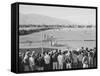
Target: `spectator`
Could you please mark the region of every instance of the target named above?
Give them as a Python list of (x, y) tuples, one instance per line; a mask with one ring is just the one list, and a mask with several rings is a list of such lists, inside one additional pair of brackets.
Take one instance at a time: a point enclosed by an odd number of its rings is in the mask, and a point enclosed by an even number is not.
[(57, 60), (58, 53), (56, 51), (52, 56), (53, 68), (53, 70), (58, 69)]
[(72, 56), (72, 66), (73, 68), (77, 68), (78, 64), (78, 58), (76, 54), (75, 54), (73, 49)]
[(45, 53), (44, 60), (45, 63), (44, 70), (50, 70), (50, 55), (49, 57), (48, 53), (49, 52)]
[(28, 50), (25, 54), (24, 58), (23, 59), (24, 67), (24, 71), (29, 71), (30, 70), (29, 65), (29, 52)]
[(78, 68), (82, 68), (82, 64), (83, 54), (81, 51), (78, 56)]
[(63, 64), (64, 60), (63, 55), (60, 51), (60, 53), (57, 58), (58, 62), (58, 67), (59, 69), (63, 69)]
[(88, 68), (88, 57), (86, 53), (83, 57), (82, 61), (83, 67), (84, 68)]
[(67, 54), (65, 54), (65, 59), (66, 65), (66, 69), (70, 69), (71, 67), (71, 63), (72, 61), (70, 55), (70, 53), (69, 50)]
[(33, 53), (29, 58), (29, 64), (31, 71), (34, 71), (35, 69), (35, 60), (33, 56)]

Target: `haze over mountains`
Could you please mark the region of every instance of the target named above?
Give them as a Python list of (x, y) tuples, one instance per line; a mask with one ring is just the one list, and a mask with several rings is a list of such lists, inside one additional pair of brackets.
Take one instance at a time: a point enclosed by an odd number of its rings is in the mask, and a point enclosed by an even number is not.
[(19, 18), (19, 24), (22, 25), (36, 24), (37, 26), (37, 24), (41, 25), (45, 24), (50, 25), (62, 24), (66, 25), (71, 24), (73, 23), (67, 20), (59, 19), (52, 17), (42, 15), (36, 14), (24, 14), (20, 13)]

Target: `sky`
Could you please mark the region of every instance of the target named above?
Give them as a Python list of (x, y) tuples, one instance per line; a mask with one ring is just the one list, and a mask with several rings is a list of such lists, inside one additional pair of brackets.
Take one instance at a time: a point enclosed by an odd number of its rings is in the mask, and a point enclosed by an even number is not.
[(86, 23), (86, 25), (93, 24), (91, 25), (96, 25), (96, 10), (95, 9), (91, 9), (79, 8), (65, 7), (58, 7), (48, 6), (44, 6), (30, 5), (20, 5), (19, 8), (19, 13), (24, 14), (33, 14), (31, 13), (36, 14), (43, 15), (53, 17), (55, 18), (67, 20), (72, 22), (76, 24), (81, 24), (85, 25)]

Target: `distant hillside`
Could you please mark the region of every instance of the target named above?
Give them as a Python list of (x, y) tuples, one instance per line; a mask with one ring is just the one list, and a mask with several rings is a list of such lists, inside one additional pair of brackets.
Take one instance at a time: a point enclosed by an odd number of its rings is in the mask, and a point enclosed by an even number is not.
[(37, 14), (24, 14), (20, 13), (19, 18), (19, 24), (22, 25), (37, 24), (35, 25), (39, 24), (39, 25), (43, 24), (47, 24), (50, 25), (48, 24), (53, 25), (60, 24), (64, 24), (69, 25), (67, 24), (71, 24), (73, 23), (67, 20), (64, 20), (51, 17)]

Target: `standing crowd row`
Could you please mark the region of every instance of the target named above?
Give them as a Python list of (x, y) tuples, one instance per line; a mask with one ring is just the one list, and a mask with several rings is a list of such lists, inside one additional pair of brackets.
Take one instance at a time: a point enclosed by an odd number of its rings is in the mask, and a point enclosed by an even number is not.
[(41, 71), (56, 70), (70, 69), (81, 68), (89, 68), (96, 67), (96, 48), (89, 49), (87, 48), (82, 47), (79, 51), (75, 50), (68, 50), (68, 49), (62, 52), (62, 50), (55, 49), (57, 50), (51, 50), (50, 52), (49, 48), (47, 51), (40, 53), (36, 53), (36, 51), (32, 50), (34, 51), (30, 51), (28, 50), (24, 53), (19, 53), (19, 70), (22, 71)]

